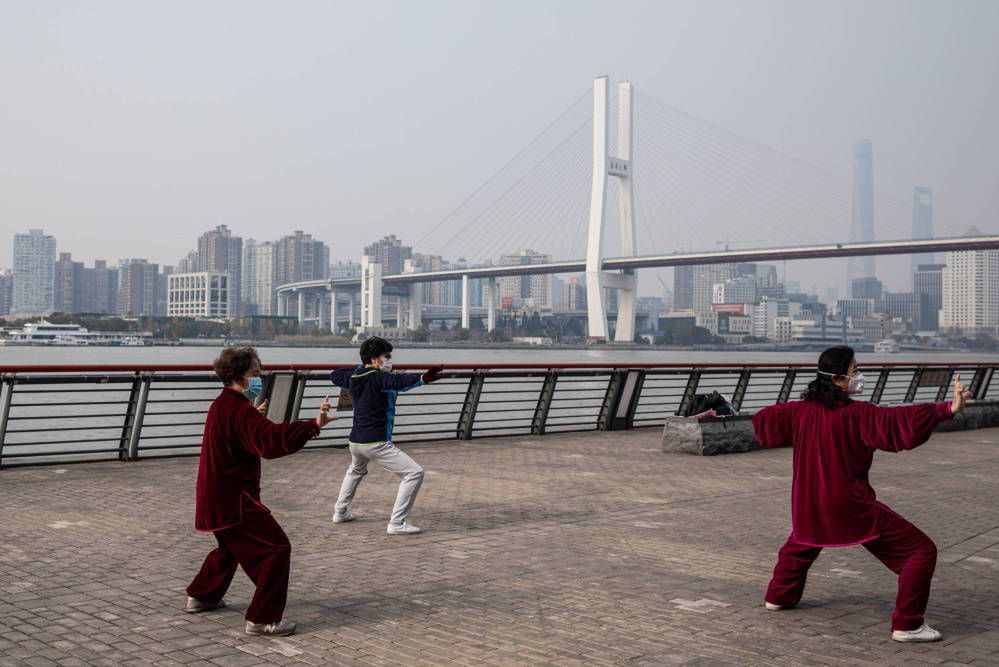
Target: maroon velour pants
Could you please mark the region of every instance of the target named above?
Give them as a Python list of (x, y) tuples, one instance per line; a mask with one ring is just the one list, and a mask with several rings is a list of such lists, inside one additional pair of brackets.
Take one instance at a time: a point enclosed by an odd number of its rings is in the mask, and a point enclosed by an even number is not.
[(215, 603), (221, 600), (230, 584), (238, 566), (240, 565), (257, 588), (245, 615), (246, 620), (255, 623), (274, 623), (280, 621), (286, 604), (289, 577), (291, 545), (284, 532), (270, 513), (249, 499), (244, 498), (241, 524), (214, 532), (219, 546), (208, 554), (199, 572), (187, 589), (187, 595), (207, 603)]
[[(937, 550), (931, 539), (915, 526), (883, 504), (877, 502), (877, 522), (879, 537), (862, 545), (899, 577), (897, 597), (891, 625), (891, 630), (915, 630), (922, 626), (930, 592), (931, 580), (935, 569)], [(773, 604), (789, 606), (799, 603), (804, 590), (808, 569), (821, 552), (822, 547), (808, 546), (795, 541), (792, 535), (780, 550), (765, 600)]]

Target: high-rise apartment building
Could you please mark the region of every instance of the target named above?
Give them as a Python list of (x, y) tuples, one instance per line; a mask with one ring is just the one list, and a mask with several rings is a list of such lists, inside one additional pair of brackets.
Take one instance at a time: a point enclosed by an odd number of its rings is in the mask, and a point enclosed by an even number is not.
[(276, 256), (277, 246), (271, 242), (259, 242), (253, 239), (247, 239), (243, 245), (242, 275), (240, 292), (245, 304), (241, 311), (245, 315), (273, 316), (277, 314), (275, 293), (277, 270)]
[[(981, 333), (994, 334), (999, 330), (999, 250), (977, 250), (947, 253), (946, 265), (942, 273), (942, 308), (940, 312), (940, 328), (945, 331), (973, 335)], [(973, 227), (965, 236), (978, 236), (982, 233)]]
[(198, 264), (197, 271), (201, 273), (208, 272), (224, 272), (230, 276), (229, 289), (231, 300), (229, 313), (233, 316), (239, 316), (242, 299), (241, 290), (243, 247), (243, 238), (233, 235), (226, 225), (219, 225), (215, 229), (205, 233), (199, 238), (197, 253)]
[(13, 250), (13, 282), (11, 311), (18, 314), (39, 315), (46, 315), (53, 312), (55, 301), (54, 296), (55, 280), (56, 240), (54, 236), (46, 235), (42, 229), (34, 229), (26, 234), (15, 234)]
[(118, 274), (119, 279), (118, 294), (118, 313), (125, 316), (155, 315), (159, 293), (159, 268), (157, 264), (151, 263), (144, 259), (125, 259), (119, 261)]
[(84, 266), (82, 262), (73, 261), (70, 253), (59, 253), (59, 258), (54, 265), (54, 297), (53, 312), (69, 314), (83, 312), (84, 290)]
[[(505, 276), (498, 279), (501, 306), (517, 308), (526, 305), (532, 305), (539, 308), (549, 308), (553, 307), (552, 298), (552, 284), (551, 275), (544, 274), (540, 275)], [(500, 259), (499, 265), (506, 266), (545, 264), (551, 262), (551, 255), (540, 253), (528, 249), (515, 253), (503, 255)]]
[(364, 248), (364, 255), (372, 258), (372, 261), (382, 265), (382, 275), (394, 275), (402, 273), (407, 259), (411, 259), (413, 255), (411, 247), (402, 245), (402, 241), (394, 235), (390, 235)]

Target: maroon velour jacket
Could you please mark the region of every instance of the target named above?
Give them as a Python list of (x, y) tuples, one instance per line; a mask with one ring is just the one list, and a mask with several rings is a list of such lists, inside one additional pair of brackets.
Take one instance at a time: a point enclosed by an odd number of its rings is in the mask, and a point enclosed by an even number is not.
[(795, 401), (763, 408), (752, 419), (758, 441), (765, 448), (793, 446), (793, 471), (791, 495), (792, 535), (800, 543), (813, 546), (844, 546), (862, 543), (879, 537), (876, 520), (875, 493), (868, 478), (875, 450), (895, 452), (912, 449), (927, 441), (938, 424), (953, 417), (949, 403), (934, 403), (895, 407), (880, 407), (867, 402), (852, 401), (829, 409), (817, 401)]
[(260, 458), (271, 459), (295, 453), (322, 430), (313, 419), (281, 424), (273, 423), (260, 413), (238, 389), (226, 387), (213, 402), (207, 414), (200, 457), (196, 494), (195, 529), (204, 532), (213, 532), (241, 524), (244, 495), (263, 508), (260, 500)]

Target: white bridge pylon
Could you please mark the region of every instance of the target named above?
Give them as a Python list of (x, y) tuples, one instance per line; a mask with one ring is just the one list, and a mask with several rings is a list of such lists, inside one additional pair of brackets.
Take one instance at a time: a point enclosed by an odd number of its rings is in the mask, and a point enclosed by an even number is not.
[(633, 342), (635, 335), (635, 321), (637, 293), (637, 277), (632, 269), (619, 272), (603, 270), (603, 245), (607, 222), (607, 197), (609, 177), (613, 177), (618, 189), (620, 244), (623, 257), (635, 257), (637, 250), (634, 230), (633, 89), (631, 82), (621, 82), (618, 87), (617, 132), (617, 147), (614, 155), (609, 155), (608, 112), (608, 77), (602, 76), (594, 80), (593, 135), (593, 162), (590, 212), (586, 259), (586, 280), (588, 323), (588, 338), (593, 341), (608, 341), (609, 331), (604, 295), (606, 289), (618, 289), (618, 314), (614, 338), (614, 342)]

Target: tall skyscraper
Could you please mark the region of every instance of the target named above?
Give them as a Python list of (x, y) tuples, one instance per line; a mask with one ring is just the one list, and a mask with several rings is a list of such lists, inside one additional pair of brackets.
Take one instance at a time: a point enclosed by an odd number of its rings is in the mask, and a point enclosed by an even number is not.
[(126, 259), (120, 260), (118, 269), (119, 281), (117, 313), (126, 316), (155, 315), (159, 294), (159, 268), (157, 264), (151, 263), (144, 259)]
[(271, 242), (259, 242), (253, 239), (247, 239), (243, 246), (242, 279), (241, 293), (244, 299), (243, 314), (269, 316), (276, 314), (275, 278), (276, 274), (276, 245)]
[(674, 298), (673, 309), (676, 311), (687, 311), (693, 309), (694, 282), (694, 271), (695, 267), (690, 265), (674, 266)]
[[(857, 139), (854, 144), (853, 165), (854, 171), (852, 217), (850, 243), (870, 242), (874, 241), (874, 197), (872, 151), (871, 141), (867, 139)], [(863, 257), (853, 257), (848, 260), (848, 285), (853, 279), (871, 277), (876, 276), (875, 259), (872, 255)]]
[(59, 258), (54, 267), (54, 297), (53, 312), (69, 314), (83, 312), (84, 290), (84, 266), (82, 262), (74, 262), (70, 253), (59, 253)]
[[(913, 194), (912, 240), (927, 239), (933, 238), (933, 217), (932, 190), (927, 187), (915, 187)], [(911, 254), (911, 266), (914, 273), (919, 265), (928, 265), (934, 263), (934, 255), (931, 253)]]
[(405, 261), (413, 256), (411, 247), (402, 245), (402, 241), (394, 235), (390, 235), (364, 248), (364, 255), (372, 257), (373, 261), (382, 264), (382, 275), (394, 275), (402, 273)]
[(914, 293), (921, 297), (920, 320), (917, 327), (919, 331), (937, 331), (939, 327), (939, 312), (942, 307), (943, 277), (944, 264), (927, 264), (918, 266), (914, 272), (913, 279)]
[(42, 229), (33, 229), (27, 234), (16, 234), (14, 238), (13, 259), (13, 280), (14, 278), (11, 312), (35, 315), (47, 315), (54, 311), (54, 278), (56, 254), (56, 240), (54, 236), (46, 235)]
[(226, 272), (230, 277), (227, 283), (230, 287), (230, 315), (239, 316), (242, 297), (240, 291), (242, 275), (242, 253), (243, 241), (241, 237), (233, 235), (226, 225), (219, 225), (215, 229), (205, 233), (198, 240), (198, 272)]
[[(942, 308), (940, 312), (940, 329), (946, 331), (974, 335), (981, 333), (996, 334), (999, 329), (999, 250), (977, 250), (971, 251), (949, 252), (942, 275)], [(973, 226), (965, 236), (980, 236), (981, 232)]]

